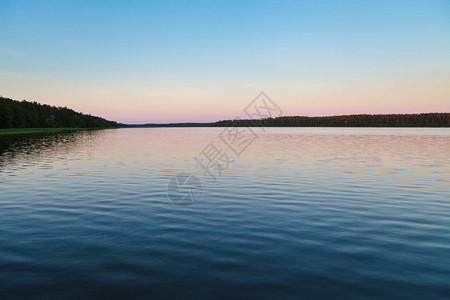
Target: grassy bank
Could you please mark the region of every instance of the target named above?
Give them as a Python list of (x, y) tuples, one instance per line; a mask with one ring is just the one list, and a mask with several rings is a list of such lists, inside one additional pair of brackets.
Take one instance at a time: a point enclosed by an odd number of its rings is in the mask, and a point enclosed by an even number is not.
[(9, 128), (7, 129), (0, 129), (0, 135), (20, 134), (39, 133), (51, 132), (72, 131), (81, 130), (102, 129), (108, 129), (106, 128)]

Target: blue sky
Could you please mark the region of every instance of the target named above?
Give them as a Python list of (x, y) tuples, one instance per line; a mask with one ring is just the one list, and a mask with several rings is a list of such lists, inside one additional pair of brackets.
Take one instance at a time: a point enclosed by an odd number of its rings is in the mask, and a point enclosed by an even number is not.
[(383, 113), (439, 111), (450, 111), (450, 1), (124, 1), (0, 1), (0, 95), (69, 107), (123, 122), (136, 123), (145, 122), (204, 121), (235, 117), (262, 89), (283, 108), (286, 115), (321, 115), (355, 113)]

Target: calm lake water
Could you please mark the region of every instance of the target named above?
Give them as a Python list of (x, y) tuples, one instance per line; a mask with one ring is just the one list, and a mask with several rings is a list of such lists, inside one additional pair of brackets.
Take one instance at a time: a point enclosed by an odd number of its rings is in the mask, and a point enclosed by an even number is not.
[[(450, 298), (450, 129), (276, 128), (253, 128), (257, 138), (237, 158), (218, 137), (224, 128), (149, 128), (92, 131), (0, 137), (0, 297), (75, 298), (137, 297), (259, 299), (330, 297)], [(194, 174), (202, 183), (202, 195), (194, 205), (183, 207), (174, 205), (168, 197), (168, 184), (173, 176), (185, 172)], [(228, 152), (233, 161), (215, 182), (193, 159), (211, 143)]]

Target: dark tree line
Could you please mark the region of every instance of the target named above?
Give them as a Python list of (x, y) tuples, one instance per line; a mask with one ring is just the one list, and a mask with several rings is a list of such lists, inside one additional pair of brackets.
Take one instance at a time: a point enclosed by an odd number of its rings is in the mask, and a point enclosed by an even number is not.
[(42, 104), (36, 102), (20, 101), (13, 100), (8, 98), (0, 97), (0, 128), (46, 128), (59, 127), (82, 128), (109, 127), (117, 127), (117, 123), (113, 121), (109, 121), (99, 117), (83, 114), (75, 111), (66, 107), (58, 107)]
[(276, 127), (450, 127), (450, 113), (423, 113), (419, 114), (409, 114), (363, 115), (349, 115), (337, 116), (317, 117), (295, 116), (273, 118), (269, 118), (258, 120), (225, 120), (212, 123), (211, 126), (224, 127), (231, 125), (236, 126), (253, 126)]

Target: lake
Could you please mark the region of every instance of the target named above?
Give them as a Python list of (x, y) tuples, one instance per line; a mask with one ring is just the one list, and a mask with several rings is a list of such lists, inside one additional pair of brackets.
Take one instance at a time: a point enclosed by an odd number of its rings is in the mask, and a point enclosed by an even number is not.
[[(114, 298), (221, 298), (225, 299), (334, 298), (447, 298), (450, 293), (450, 128), (255, 128), (236, 137), (220, 128), (129, 128), (120, 129), (39, 134), (0, 137), (0, 297)], [(173, 192), (170, 184), (179, 173), (199, 180), (195, 187), (177, 182), (181, 190)], [(213, 178), (203, 165), (213, 154), (222, 159)], [(177, 202), (176, 193), (187, 196), (192, 202)]]

